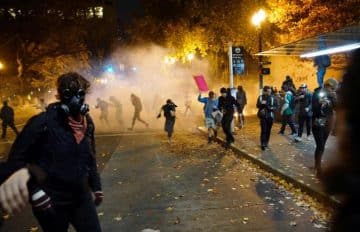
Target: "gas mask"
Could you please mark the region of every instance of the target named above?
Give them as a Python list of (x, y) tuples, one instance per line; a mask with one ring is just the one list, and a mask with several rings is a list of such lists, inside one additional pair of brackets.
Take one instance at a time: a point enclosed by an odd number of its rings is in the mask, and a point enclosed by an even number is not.
[(85, 92), (83, 89), (79, 89), (76, 91), (72, 91), (69, 89), (64, 89), (66, 90), (62, 91), (61, 98), (61, 103), (62, 103), (61, 107), (65, 112), (67, 114), (72, 116), (76, 116), (80, 114), (84, 115), (89, 111), (89, 107), (88, 105), (84, 103), (85, 99)]

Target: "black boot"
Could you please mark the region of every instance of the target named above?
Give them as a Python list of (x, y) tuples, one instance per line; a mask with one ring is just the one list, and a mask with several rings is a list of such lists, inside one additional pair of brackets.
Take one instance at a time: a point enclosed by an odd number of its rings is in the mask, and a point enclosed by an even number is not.
[(209, 145), (212, 141), (212, 137), (208, 137), (208, 143)]

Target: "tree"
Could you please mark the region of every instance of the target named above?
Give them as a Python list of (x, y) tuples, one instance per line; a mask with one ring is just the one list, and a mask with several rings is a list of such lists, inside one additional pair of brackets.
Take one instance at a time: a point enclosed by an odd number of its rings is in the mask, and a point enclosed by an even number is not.
[(348, 0), (344, 0), (340, 1), (336, 0), (300, 0), (296, 1), (280, 0), (267, 0), (267, 1), (270, 22), (274, 24), (275, 26), (281, 30), (276, 34), (278, 42), (287, 43), (319, 34), (336, 30), (342, 27), (351, 25), (358, 24), (360, 20), (360, 5), (358, 1)]

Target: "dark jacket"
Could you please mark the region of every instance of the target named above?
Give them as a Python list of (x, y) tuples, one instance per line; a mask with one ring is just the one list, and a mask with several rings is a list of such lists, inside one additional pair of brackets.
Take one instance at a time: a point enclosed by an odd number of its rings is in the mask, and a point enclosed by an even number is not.
[[(303, 94), (299, 94), (295, 99), (295, 103), (299, 104), (299, 115), (304, 116), (311, 116), (312, 108), (312, 95), (311, 93), (307, 91), (307, 92)], [(304, 95), (304, 98), (298, 98), (302, 95)], [(310, 110), (306, 111), (306, 109), (307, 108)]]
[[(259, 110), (258, 113), (258, 117), (263, 118), (270, 118), (274, 119), (275, 117), (275, 112), (278, 106), (278, 104), (276, 98), (272, 95), (262, 95), (258, 98), (256, 106)], [(263, 103), (264, 100), (267, 103)]]
[[(331, 95), (326, 89), (322, 88), (316, 88), (312, 97), (312, 104), (313, 118), (318, 118), (322, 117), (331, 118), (333, 115), (334, 109), (336, 105), (336, 96)], [(322, 104), (321, 102), (321, 98), (326, 99), (328, 103), (329, 104)], [(320, 94), (322, 91), (325, 97), (321, 97)]]
[(173, 103), (168, 103), (162, 106), (162, 110), (164, 111), (164, 117), (167, 119), (175, 119), (175, 115), (171, 115), (171, 111), (175, 112), (176, 111), (176, 107), (178, 107)]
[(236, 94), (236, 99), (240, 106), (243, 107), (247, 104), (247, 100), (246, 93), (243, 89), (242, 91), (238, 91)]
[(225, 114), (234, 114), (234, 106), (239, 107), (241, 107), (240, 106), (233, 96), (232, 96), (228, 94), (226, 97), (220, 96), (218, 102), (218, 106), (219, 110), (223, 112)]
[(12, 108), (8, 106), (3, 106), (1, 109), (0, 113), (0, 117), (3, 121), (5, 123), (10, 123), (14, 122), (14, 112)]
[(64, 202), (72, 202), (78, 197), (90, 190), (95, 191), (101, 190), (100, 178), (97, 170), (95, 154), (94, 131), (94, 125), (90, 116), (86, 115), (87, 125), (87, 131), (83, 140), (77, 144), (71, 128), (67, 123), (67, 118), (59, 103), (49, 105), (47, 111), (35, 116), (29, 120), (22, 131), (16, 139), (9, 153), (8, 163), (19, 167), (23, 167), (30, 164), (37, 167), (43, 174), (42, 178), (35, 176), (39, 185), (50, 197), (53, 201)]

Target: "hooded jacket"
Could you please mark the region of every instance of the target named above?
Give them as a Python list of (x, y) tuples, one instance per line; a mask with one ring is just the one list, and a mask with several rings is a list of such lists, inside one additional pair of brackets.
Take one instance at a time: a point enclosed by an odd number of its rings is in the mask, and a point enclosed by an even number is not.
[(36, 166), (36, 170), (41, 170), (41, 177), (35, 175), (36, 182), (50, 197), (55, 202), (72, 202), (91, 189), (93, 192), (101, 190), (100, 178), (97, 170), (95, 154), (94, 131), (94, 125), (90, 116), (86, 114), (87, 126), (87, 130), (84, 138), (78, 145), (70, 127), (67, 122), (67, 116), (60, 106), (60, 102), (49, 105), (46, 112), (41, 113), (30, 119), (15, 141), (10, 151), (8, 161), (9, 166), (21, 168), (27, 165)]

